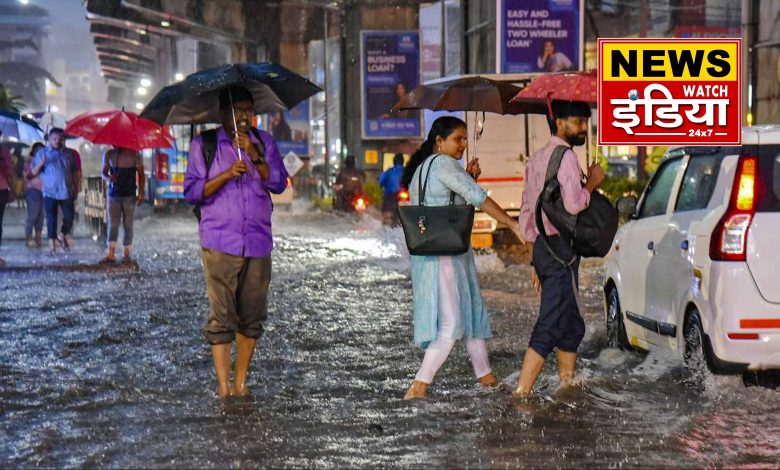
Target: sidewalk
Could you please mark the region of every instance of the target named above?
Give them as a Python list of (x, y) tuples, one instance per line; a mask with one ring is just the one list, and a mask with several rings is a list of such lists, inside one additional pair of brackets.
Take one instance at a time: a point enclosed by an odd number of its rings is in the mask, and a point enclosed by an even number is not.
[(27, 248), (25, 234), (26, 208), (17, 208), (15, 202), (6, 206), (3, 224), (3, 236), (0, 248), (0, 257), (6, 261), (6, 265), (0, 268), (0, 272), (7, 271), (52, 270), (83, 271), (128, 270), (139, 269), (135, 263), (128, 264), (118, 263), (106, 265), (96, 264), (107, 253), (104, 244), (97, 242), (88, 231), (84, 221), (83, 213), (79, 215), (78, 220), (74, 222), (73, 233), (73, 246), (70, 252), (66, 252), (59, 247), (55, 256), (49, 255), (46, 225), (44, 220), (43, 235), (43, 246), (39, 248)]

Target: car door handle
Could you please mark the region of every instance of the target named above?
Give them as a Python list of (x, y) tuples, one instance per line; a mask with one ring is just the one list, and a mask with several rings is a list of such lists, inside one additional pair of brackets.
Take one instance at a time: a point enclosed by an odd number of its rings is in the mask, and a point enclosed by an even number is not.
[(652, 241), (650, 241), (647, 246), (647, 249), (653, 251), (654, 251), (654, 242)]
[(683, 240), (681, 243), (680, 248), (687, 251), (689, 248), (689, 241), (687, 240)]

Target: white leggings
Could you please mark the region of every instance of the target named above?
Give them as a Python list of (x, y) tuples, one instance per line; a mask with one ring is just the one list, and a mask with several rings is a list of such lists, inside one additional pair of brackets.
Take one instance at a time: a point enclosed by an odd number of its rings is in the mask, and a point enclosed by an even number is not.
[[(420, 368), (415, 378), (418, 381), (430, 384), (438, 370), (443, 365), (455, 344), (454, 335), (460, 315), (456, 289), (456, 281), (451, 257), (442, 255), (439, 259), (439, 290), (438, 331), (437, 338), (429, 344)], [(466, 338), (466, 346), (476, 377), (480, 378), (491, 372), (485, 339)]]

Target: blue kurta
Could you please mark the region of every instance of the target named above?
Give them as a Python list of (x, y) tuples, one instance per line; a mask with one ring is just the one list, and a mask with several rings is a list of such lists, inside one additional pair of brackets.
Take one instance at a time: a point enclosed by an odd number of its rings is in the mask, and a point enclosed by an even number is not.
[[(414, 342), (422, 348), (426, 348), (430, 342), (436, 339), (438, 330), (439, 284), (439, 256), (411, 256), (411, 270), (414, 304)], [(492, 336), (488, 315), (479, 287), (473, 252), (470, 247), (466, 253), (451, 257), (456, 280), (457, 302), (460, 308), (460, 317), (454, 336), (455, 340), (465, 337), (474, 338), (488, 338)], [(450, 191), (456, 192), (455, 204), (463, 204), (467, 202), (479, 208), (487, 198), (487, 192), (478, 185), (456, 159), (442, 154), (432, 163), (425, 196), (425, 205), (434, 206), (443, 206), (449, 203)], [(434, 155), (417, 168), (409, 188), (412, 205), (419, 202), (418, 180), (422, 171), (427, 172)]]

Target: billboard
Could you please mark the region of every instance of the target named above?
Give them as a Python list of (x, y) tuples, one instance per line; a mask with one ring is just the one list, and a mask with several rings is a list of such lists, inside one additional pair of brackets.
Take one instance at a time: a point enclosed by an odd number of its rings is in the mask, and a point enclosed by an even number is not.
[(416, 87), (420, 80), (420, 39), (418, 31), (361, 31), (361, 85), (362, 135), (363, 139), (398, 139), (417, 138), (421, 136), (420, 112), (415, 110), (403, 111), (394, 113), (390, 110), (402, 97)]
[(598, 98), (598, 145), (741, 145), (742, 96), (741, 79), (741, 39), (599, 39)]
[(299, 156), (309, 156), (309, 137), (310, 121), (309, 100), (305, 100), (289, 111), (277, 111), (269, 113), (267, 117), (267, 128), (269, 133), (273, 136), (280, 154), (283, 156), (291, 152)]
[(497, 0), (498, 20), (497, 36), (498, 40), (497, 68), (499, 73), (538, 73), (574, 71), (582, 69), (583, 21), (582, 0)]

